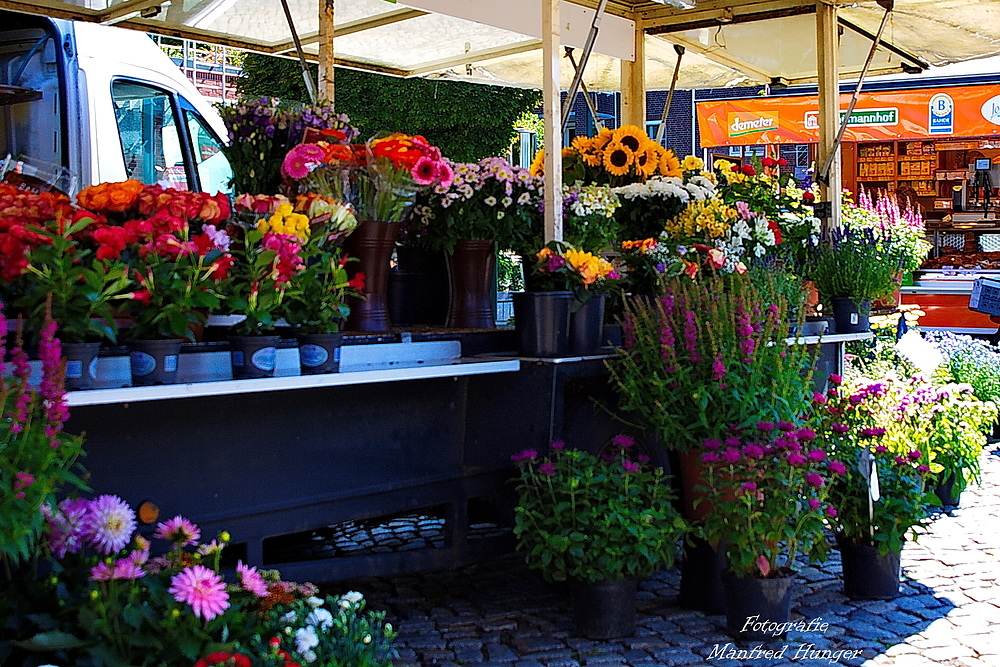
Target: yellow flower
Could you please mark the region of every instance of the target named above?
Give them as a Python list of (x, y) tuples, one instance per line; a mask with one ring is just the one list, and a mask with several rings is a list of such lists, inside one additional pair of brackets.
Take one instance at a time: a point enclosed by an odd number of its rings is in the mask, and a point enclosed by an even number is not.
[(704, 167), (704, 161), (700, 158), (693, 155), (688, 155), (681, 161), (681, 169), (686, 172), (701, 171)]
[(635, 163), (637, 171), (644, 177), (649, 177), (656, 173), (660, 163), (660, 154), (663, 149), (655, 142), (649, 141), (644, 144), (641, 151), (636, 156)]
[(529, 168), (529, 173), (533, 176), (542, 176), (544, 173), (544, 149), (540, 149), (537, 153)]
[(660, 158), (659, 169), (661, 175), (668, 177), (682, 177), (683, 175), (680, 162), (672, 150), (664, 150)]
[(587, 166), (598, 167), (602, 164), (602, 156), (601, 152), (595, 145), (596, 141), (586, 137), (578, 136), (573, 139), (572, 144), (573, 147), (579, 154)]
[(634, 159), (633, 151), (617, 141), (612, 141), (606, 148), (604, 152), (603, 161), (604, 168), (612, 175), (620, 176), (627, 174)]
[(581, 277), (585, 285), (593, 284), (597, 280), (606, 277), (612, 269), (612, 265), (602, 258), (596, 256), (591, 253), (570, 248), (565, 253), (565, 257), (568, 263)]
[(642, 240), (624, 241), (620, 244), (623, 251), (636, 250), (642, 253), (647, 253), (652, 251), (656, 247), (657, 243), (654, 238), (649, 238)]
[(613, 139), (628, 148), (634, 153), (638, 153), (644, 143), (650, 141), (648, 135), (640, 127), (633, 125), (623, 125), (613, 132)]
[(266, 220), (261, 220), (258, 224), (258, 229), (263, 232), (271, 232), (295, 236), (303, 240), (308, 239), (310, 230), (309, 218), (301, 213), (294, 213), (292, 203), (285, 203), (278, 206), (275, 212)]
[(608, 145), (614, 138), (614, 131), (607, 128), (603, 128), (591, 140), (594, 150), (599, 151), (604, 151)]

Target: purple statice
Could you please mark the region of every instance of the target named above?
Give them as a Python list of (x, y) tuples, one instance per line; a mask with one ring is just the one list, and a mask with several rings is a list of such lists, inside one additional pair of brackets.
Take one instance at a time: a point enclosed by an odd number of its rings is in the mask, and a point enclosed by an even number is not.
[(541, 474), (551, 477), (555, 476), (556, 472), (554, 464), (550, 460), (541, 464), (538, 469)]
[(616, 447), (623, 449), (628, 449), (635, 445), (635, 439), (626, 434), (618, 434), (611, 439), (611, 444)]
[(691, 362), (698, 363), (703, 360), (698, 350), (698, 336), (697, 317), (695, 313), (692, 309), (687, 309), (685, 316), (684, 330), (685, 348), (688, 353)]
[(736, 332), (738, 339), (738, 345), (740, 350), (744, 357), (743, 361), (748, 364), (752, 362), (752, 356), (756, 349), (756, 341), (752, 338), (755, 331), (751, 321), (751, 315), (739, 305), (736, 312), (737, 320)]
[(639, 472), (641, 468), (639, 464), (629, 460), (624, 460), (622, 464), (623, 468), (626, 472)]
[(720, 381), (724, 379), (726, 375), (726, 367), (721, 353), (718, 353), (712, 363), (711, 369), (712, 371), (712, 379), (716, 381)]

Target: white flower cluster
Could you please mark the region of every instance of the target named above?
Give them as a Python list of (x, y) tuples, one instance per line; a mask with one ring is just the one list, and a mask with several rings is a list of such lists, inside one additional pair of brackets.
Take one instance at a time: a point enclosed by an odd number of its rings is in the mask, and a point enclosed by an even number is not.
[(613, 193), (628, 200), (639, 198), (645, 199), (654, 197), (667, 198), (675, 198), (684, 203), (694, 200), (706, 200), (715, 194), (715, 184), (706, 177), (699, 175), (691, 176), (687, 181), (676, 177), (653, 177), (642, 183), (635, 183), (611, 189)]
[[(294, 639), (295, 649), (307, 664), (317, 660), (317, 654), (315, 650), (320, 644), (320, 633), (328, 631), (334, 626), (333, 614), (322, 606), (325, 602), (321, 598), (313, 596), (306, 600), (307, 604), (312, 608), (303, 621), (304, 626), (294, 631)], [(354, 591), (350, 591), (339, 598), (338, 607), (342, 610), (350, 610), (358, 606), (364, 599), (361, 593)], [(298, 623), (298, 618), (295, 611), (290, 611), (281, 618), (282, 622), (289, 625)], [(372, 641), (370, 635), (366, 635), (363, 641), (367, 644)], [(291, 634), (291, 627), (285, 630)]]
[(578, 217), (600, 216), (607, 218), (613, 217), (615, 211), (620, 205), (620, 201), (611, 188), (597, 185), (584, 185), (578, 183), (563, 186), (563, 199), (568, 213)]
[(784, 212), (780, 214), (780, 226), (796, 237), (802, 237), (804, 246), (811, 247), (816, 247), (819, 243), (821, 231), (821, 222), (819, 218), (807, 215), (800, 215), (790, 212)]

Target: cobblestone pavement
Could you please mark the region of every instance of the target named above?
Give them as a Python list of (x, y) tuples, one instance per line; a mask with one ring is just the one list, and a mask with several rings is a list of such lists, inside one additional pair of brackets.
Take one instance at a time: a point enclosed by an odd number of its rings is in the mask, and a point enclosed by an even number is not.
[[(792, 608), (792, 620), (821, 618), (829, 625), (825, 632), (789, 633), (783, 641), (762, 645), (776, 651), (785, 646), (784, 659), (725, 659), (717, 652), (732, 640), (725, 633), (725, 617), (682, 609), (676, 604), (679, 575), (676, 569), (655, 574), (640, 585), (638, 628), (634, 638), (600, 642), (573, 637), (568, 595), (558, 587), (545, 584), (536, 573), (527, 570), (519, 557), (509, 556), (481, 565), (438, 573), (357, 580), (350, 586), (365, 593), (372, 608), (389, 610), (389, 618), (399, 630), (399, 666), (462, 665), (485, 667), (535, 667), (695, 665), (853, 665), (906, 667), (937, 664), (976, 667), (1000, 667), (1000, 595), (996, 586), (1000, 565), (1000, 451), (994, 443), (984, 454), (983, 487), (966, 489), (960, 507), (937, 515), (928, 532), (903, 550), (904, 594), (892, 601), (851, 601), (841, 592), (839, 555), (834, 550), (825, 565), (801, 569)], [(807, 650), (833, 651), (833, 658), (807, 657)], [(753, 648), (759, 644), (733, 644), (729, 648)]]

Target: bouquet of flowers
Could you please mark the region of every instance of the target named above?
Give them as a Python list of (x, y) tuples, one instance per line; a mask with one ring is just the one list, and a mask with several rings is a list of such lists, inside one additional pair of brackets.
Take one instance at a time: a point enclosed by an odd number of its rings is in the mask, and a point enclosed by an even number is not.
[(453, 177), (451, 166), (442, 157), (439, 149), (428, 143), (423, 137), (398, 133), (371, 139), (366, 144), (357, 146), (336, 145), (325, 142), (299, 144), (288, 151), (281, 165), (282, 175), (294, 181), (300, 181), (307, 189), (352, 204), (361, 220), (400, 222), (409, 211), (416, 193), (421, 189), (440, 184), (449, 185)]
[(630, 577), (646, 577), (660, 566), (670, 566), (679, 540), (687, 530), (687, 525), (671, 505), (672, 495), (661, 468), (652, 470), (647, 467), (648, 457), (633, 454), (634, 441), (621, 434), (612, 440), (613, 449), (608, 455), (599, 457), (585, 451), (566, 449), (562, 442), (552, 442), (550, 456), (540, 460), (535, 450), (526, 450), (511, 458), (521, 466), (514, 532), (530, 568), (539, 570), (547, 581), (572, 580), (591, 583)]
[(714, 197), (716, 187), (713, 173), (703, 171), (704, 162), (693, 156), (687, 156), (681, 164), (681, 170), (676, 176), (656, 176), (639, 183), (634, 183), (613, 188), (612, 192), (619, 197), (622, 204), (616, 215), (624, 239), (633, 240), (659, 236), (663, 231), (665, 222), (681, 213), (690, 203)]
[(620, 230), (615, 215), (622, 202), (610, 187), (591, 184), (587, 185), (578, 182), (571, 185), (563, 185), (563, 219), (565, 240), (574, 246), (588, 252), (595, 253), (609, 248), (614, 240), (619, 237)]
[(325, 140), (335, 143), (349, 143), (358, 133), (346, 115), (336, 113), (331, 105), (321, 102), (314, 105), (304, 105), (284, 103), (272, 98), (242, 99), (237, 105), (220, 107), (220, 113), (229, 131), (229, 142), (222, 148), (233, 169), (233, 190), (239, 193), (278, 193), (281, 186), (281, 166), (289, 149), (304, 140), (308, 129), (317, 130)]
[[(575, 137), (570, 148), (563, 149), (563, 171), (565, 182), (576, 182), (605, 184), (615, 186), (644, 181), (652, 176), (680, 177), (682, 172), (681, 163), (671, 150), (665, 149), (658, 143), (649, 138), (645, 131), (635, 125), (625, 125), (614, 130), (605, 128), (593, 137)], [(544, 151), (539, 151), (530, 168), (532, 174), (538, 176), (543, 173)]]
[(816, 445), (816, 431), (792, 421), (762, 421), (750, 428), (734, 428), (722, 439), (710, 438), (702, 442), (702, 461), (706, 464), (704, 501), (712, 506), (703, 526), (704, 537), (711, 543), (725, 544), (730, 571), (740, 578), (763, 578), (789, 576), (799, 553), (808, 554), (811, 561), (823, 561), (828, 547), (824, 534), (824, 519), (837, 516), (837, 510), (826, 503), (830, 480), (846, 473), (844, 463), (828, 457), (825, 451)]
[(443, 181), (419, 195), (413, 214), (404, 225), (404, 237), (407, 243), (452, 251), (458, 240), (494, 240), (500, 248), (521, 248), (526, 241), (528, 231), (537, 227), (537, 208), (541, 193), (541, 180), (530, 175), (526, 169), (513, 166), (503, 158), (491, 157), (476, 163), (445, 163), (454, 175), (450, 181)]
[(528, 280), (528, 285), (532, 291), (572, 291), (578, 302), (585, 302), (589, 297), (590, 292), (603, 291), (606, 282), (618, 280), (619, 276), (610, 262), (592, 253), (581, 251), (559, 242), (551, 242), (535, 255), (535, 262)]

